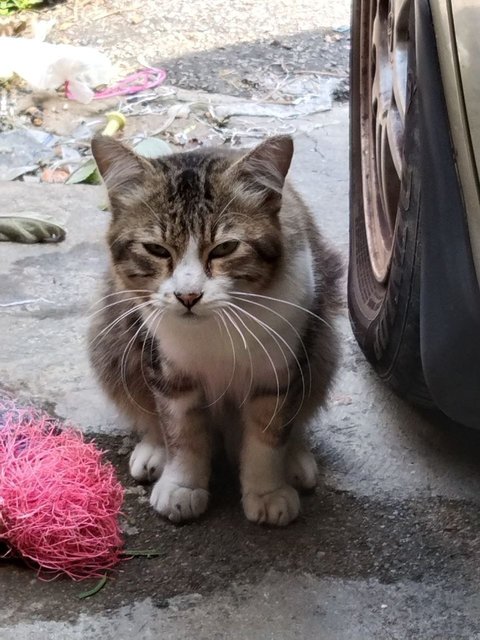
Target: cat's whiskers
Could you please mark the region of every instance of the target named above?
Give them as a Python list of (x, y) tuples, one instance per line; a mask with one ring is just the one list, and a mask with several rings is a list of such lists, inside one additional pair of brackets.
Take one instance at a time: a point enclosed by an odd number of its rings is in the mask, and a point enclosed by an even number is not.
[(306, 390), (305, 385), (304, 374), (296, 354), (284, 338), (269, 325), (258, 318), (251, 314), (241, 307), (229, 302), (229, 306), (234, 307), (243, 313), (253, 321), (263, 328), (272, 338), (282, 354), (286, 365), (287, 377), (287, 386), (283, 401), (278, 410), (281, 411), (287, 399), (290, 390), (291, 380), (290, 366), (285, 352), (278, 341), (277, 338), (285, 345), (292, 355), (298, 367), (302, 381), (302, 394), (301, 407), (303, 404)]
[(220, 212), (217, 217), (212, 227), (212, 231), (214, 231), (217, 227), (222, 217), (226, 212), (231, 203), (237, 198), (237, 194), (236, 192), (233, 196), (227, 203)]
[(158, 319), (152, 332), (151, 333), (151, 339), (152, 337), (150, 348), (150, 360), (153, 361), (153, 348), (155, 344), (155, 337), (157, 334), (158, 329), (161, 321), (164, 315), (164, 310), (160, 310), (160, 313)]
[(233, 212), (230, 210), (227, 211), (228, 208), (241, 193), (239, 194), (240, 189), (237, 189), (232, 197), (223, 208), (218, 215), (212, 227), (213, 232), (218, 226), (222, 218), (228, 214), (235, 213), (235, 218), (243, 217), (249, 220), (249, 216), (247, 214), (243, 214), (239, 212)]
[(87, 319), (91, 319), (96, 315), (107, 309), (120, 304), (134, 300), (145, 299), (150, 296), (144, 295), (138, 295), (140, 296), (135, 296), (127, 298), (123, 298), (121, 299), (103, 306), (87, 316)]
[[(236, 324), (227, 313), (226, 309), (222, 308), (221, 310), (228, 318), (239, 334), (240, 337), (243, 343), (245, 349), (248, 350), (248, 347), (246, 339), (242, 332)], [(229, 301), (224, 301), (227, 302)]]
[(254, 376), (253, 367), (253, 363), (250, 349), (246, 340), (241, 330), (225, 309), (222, 309), (221, 313), (222, 312), (227, 318), (238, 333), (243, 342), (245, 348), (247, 352), (249, 358), (250, 370), (250, 376), (249, 385), (242, 401), (239, 405), (239, 408), (242, 408), (245, 403), (250, 395), (253, 384)]
[(143, 379), (148, 389), (154, 393), (154, 390), (149, 383), (145, 376), (143, 362), (145, 346), (147, 339), (150, 337), (152, 341), (151, 346), (151, 350), (150, 354), (152, 362), (153, 358), (153, 337), (150, 333), (148, 324), (153, 317), (158, 313), (159, 317), (156, 326), (156, 330), (162, 318), (163, 312), (157, 309), (153, 309), (155, 310), (145, 319), (144, 325), (146, 329), (145, 337), (143, 341), (140, 356), (140, 366)]
[(229, 338), (232, 350), (232, 357), (233, 363), (232, 372), (227, 386), (223, 392), (212, 402), (204, 406), (204, 408), (208, 408), (212, 406), (222, 399), (226, 394), (230, 388), (233, 382), (235, 375), (237, 363), (236, 353), (233, 339), (226, 323), (220, 312), (214, 310), (215, 317), (221, 320), (225, 328)]
[[(271, 330), (286, 346), (292, 355), (298, 368), (302, 382), (302, 396), (298, 408), (290, 419), (281, 425), (282, 430), (284, 428), (294, 421), (300, 412), (304, 404), (306, 395), (306, 388), (303, 370), (297, 356), (293, 350), (283, 337), (267, 324), (250, 314), (244, 309), (240, 307), (235, 307), (240, 311), (241, 311), (250, 317), (254, 321), (259, 323), (269, 334)], [(284, 399), (277, 411), (281, 411), (287, 399), (290, 387), (290, 374), (288, 375), (287, 389), (284, 395)], [(289, 374), (288, 361), (287, 363), (287, 373)], [(286, 358), (282, 348), (281, 350), (285, 358)], [(279, 346), (278, 342), (274, 339), (278, 346)]]
[[(120, 296), (126, 294), (147, 294), (152, 292), (145, 289), (122, 289), (122, 290), (111, 293), (96, 299), (88, 308), (87, 311), (89, 312), (93, 310), (105, 300), (115, 296)], [(104, 309), (103, 305), (101, 308)]]
[(303, 306), (286, 300), (270, 296), (267, 296), (260, 294), (245, 292), (235, 291), (231, 291), (230, 294), (235, 297), (240, 296), (254, 297), (281, 303), (298, 309), (317, 319), (331, 329), (334, 328), (324, 319), (310, 310)]
[(298, 331), (290, 321), (286, 319), (283, 315), (267, 306), (258, 302), (257, 302), (236, 296), (236, 299), (240, 300), (244, 302), (264, 309), (278, 317), (286, 323), (291, 329), (294, 333), (300, 344), (303, 350), (308, 370), (309, 380), (308, 391), (307, 396), (310, 397), (312, 390), (312, 373), (310, 360), (305, 344)]
[(246, 214), (228, 209), (230, 210), (226, 211), (217, 219), (212, 227), (212, 231), (216, 230), (222, 221), (223, 219), (227, 217), (227, 215), (234, 215), (236, 220), (244, 219), (248, 221), (248, 220), (252, 219), (250, 218), (252, 217)]
[(139, 198), (140, 202), (149, 209), (152, 214), (153, 214), (158, 221), (159, 218), (159, 214), (158, 210), (157, 213), (148, 203), (145, 199), (141, 198)]
[(140, 410), (150, 414), (154, 416), (156, 412), (149, 411), (149, 410), (139, 404), (132, 395), (128, 387), (126, 376), (126, 366), (128, 357), (139, 334), (150, 318), (158, 310), (154, 310), (149, 316), (147, 320), (143, 319), (139, 327), (127, 344), (123, 352), (121, 360), (120, 371), (122, 385), (128, 397)]
[(130, 237), (130, 233), (127, 231), (123, 233), (121, 233), (112, 241), (114, 242), (109, 243), (109, 248), (112, 249), (114, 245), (118, 242), (125, 240), (123, 239), (127, 239)]
[(115, 296), (119, 296), (125, 294), (132, 293), (151, 294), (152, 292), (146, 289), (121, 289), (121, 290), (110, 293), (98, 299), (94, 302), (92, 306), (94, 306), (99, 303), (108, 298)]
[(268, 430), (274, 419), (277, 414), (279, 406), (280, 400), (280, 386), (278, 374), (274, 363), (272, 358), (270, 354), (259, 338), (255, 334), (246, 324), (234, 308), (230, 305), (229, 309), (235, 316), (238, 320), (259, 345), (262, 349), (267, 357), (272, 368), (273, 373), (276, 381), (276, 387), (277, 391), (276, 396), (276, 403), (271, 417), (269, 421), (264, 429), (264, 431)]
[[(134, 306), (130, 309), (123, 313), (106, 326), (100, 331), (97, 334), (91, 341), (91, 346), (93, 346), (96, 341), (103, 336), (108, 334), (115, 326), (130, 315), (141, 310), (150, 304), (150, 301), (147, 301)], [(129, 329), (128, 327), (120, 336), (127, 332)]]

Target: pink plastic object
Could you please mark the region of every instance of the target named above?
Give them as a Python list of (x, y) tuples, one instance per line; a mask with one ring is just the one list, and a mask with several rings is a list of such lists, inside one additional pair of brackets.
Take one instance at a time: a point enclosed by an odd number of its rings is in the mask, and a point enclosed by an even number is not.
[(85, 442), (81, 433), (70, 427), (60, 429), (59, 423), (50, 417), (34, 409), (18, 409), (12, 400), (0, 402), (0, 541), (7, 542), (7, 555), (18, 555), (35, 563), (41, 577), (54, 577), (63, 572), (75, 580), (101, 576), (118, 562), (123, 543), (118, 520), (124, 496), (124, 491), (111, 464), (103, 460), (103, 455), (94, 444)]
[[(135, 94), (148, 89), (154, 88), (162, 84), (165, 80), (167, 75), (164, 69), (152, 67), (147, 67), (141, 69), (134, 73), (126, 77), (111, 87), (100, 91), (94, 92), (93, 99), (98, 100), (124, 95), (128, 95)], [(66, 96), (70, 99), (74, 99), (73, 98), (67, 81), (65, 87)]]

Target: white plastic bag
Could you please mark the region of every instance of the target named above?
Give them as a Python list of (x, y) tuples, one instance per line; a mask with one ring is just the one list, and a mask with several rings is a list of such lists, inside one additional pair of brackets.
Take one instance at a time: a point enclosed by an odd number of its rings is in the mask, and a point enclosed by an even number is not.
[(70, 92), (72, 98), (86, 104), (92, 100), (93, 94), (92, 88), (108, 83), (112, 80), (113, 72), (113, 67), (108, 57), (94, 48), (60, 44), (45, 43), (35, 39), (2, 37), (0, 41), (0, 78), (9, 78), (15, 73), (23, 79), (34, 90), (55, 90), (68, 80)]

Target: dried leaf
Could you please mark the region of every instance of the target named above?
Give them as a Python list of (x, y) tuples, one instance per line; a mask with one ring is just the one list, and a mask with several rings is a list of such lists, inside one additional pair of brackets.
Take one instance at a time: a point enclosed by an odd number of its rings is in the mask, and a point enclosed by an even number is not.
[(158, 138), (150, 137), (142, 139), (142, 140), (134, 146), (135, 152), (146, 158), (152, 159), (171, 154), (172, 151), (169, 145), (164, 141)]
[(29, 244), (47, 242), (60, 242), (65, 239), (66, 233), (64, 229), (58, 225), (48, 221), (34, 218), (18, 216), (0, 216), (0, 241), (6, 241)]

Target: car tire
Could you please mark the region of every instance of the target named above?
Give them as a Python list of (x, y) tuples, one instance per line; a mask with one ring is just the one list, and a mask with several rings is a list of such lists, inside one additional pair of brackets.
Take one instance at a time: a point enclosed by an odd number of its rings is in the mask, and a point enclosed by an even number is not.
[[(398, 42), (407, 61), (401, 71), (400, 86), (405, 81), (404, 94), (390, 100), (391, 112), (385, 118), (385, 104), (377, 86), (382, 83), (381, 72), (388, 78), (389, 50), (389, 30), (395, 32), (396, 26), (385, 12), (395, 5), (394, 1), (354, 0), (352, 10), (350, 93), (350, 250), (348, 277), (348, 305), (353, 332), (363, 352), (381, 378), (406, 399), (426, 407), (433, 406), (424, 378), (420, 352), (420, 269), (421, 247), (420, 221), (422, 214), (422, 180), (420, 154), (421, 134), (419, 127), (419, 93), (415, 39), (415, 1), (399, 3), (404, 11), (408, 4), (408, 15), (401, 15), (402, 24), (398, 26)], [(395, 149), (385, 148), (384, 140), (401, 119), (401, 136), (391, 135)], [(382, 37), (381, 28), (387, 31)]]

